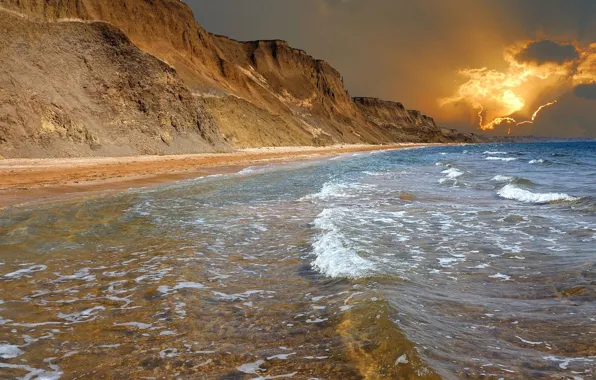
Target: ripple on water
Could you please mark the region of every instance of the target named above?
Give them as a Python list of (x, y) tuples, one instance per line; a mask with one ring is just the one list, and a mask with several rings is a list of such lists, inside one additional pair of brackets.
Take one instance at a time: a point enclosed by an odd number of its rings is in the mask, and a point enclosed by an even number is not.
[[(560, 170), (558, 165), (527, 165), (530, 157), (551, 157), (546, 152), (523, 152), (522, 146), (494, 148), (440, 147), (449, 162), (436, 163), (438, 149), (429, 155), (414, 151), (331, 161), (280, 173), (273, 164), (262, 171), (187, 182), (173, 186), (32, 210), (1, 211), (5, 217), (0, 221), (3, 302), (0, 311), (0, 368), (11, 377), (110, 377), (162, 377), (213, 378), (239, 376), (262, 378), (303, 377), (354, 379), (366, 377), (529, 378), (534, 375), (589, 378), (595, 369), (593, 344), (594, 326), (594, 291), (590, 286), (596, 225), (579, 175), (573, 183), (564, 171), (557, 172), (558, 183), (552, 183), (543, 171)], [(494, 195), (506, 187), (518, 196), (510, 203)], [(437, 179), (451, 185), (462, 179), (471, 186), (439, 186)], [(520, 158), (510, 164), (485, 157)], [(554, 199), (553, 194), (580, 199)]]

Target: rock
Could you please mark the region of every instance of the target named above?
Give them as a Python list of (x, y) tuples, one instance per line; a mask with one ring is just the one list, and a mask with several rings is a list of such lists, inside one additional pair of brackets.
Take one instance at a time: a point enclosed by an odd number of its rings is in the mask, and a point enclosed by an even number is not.
[[(104, 23), (86, 23), (74, 22), (44, 23), (23, 18), (0, 10), (0, 32), (4, 37), (0, 42), (0, 89), (0, 153), (9, 157), (53, 157), (67, 154), (77, 156), (142, 154), (147, 153), (193, 153), (208, 152), (226, 146), (214, 122), (201, 108), (174, 69), (135, 47), (121, 30)], [(170, 134), (171, 125), (164, 126), (161, 122), (162, 114), (176, 120), (176, 133), (182, 138), (174, 139)], [(166, 136), (167, 147), (154, 136)]]
[[(475, 135), (437, 128), (433, 119), (416, 111), (407, 111), (402, 104), (370, 98), (351, 98), (345, 88), (341, 74), (328, 63), (317, 59), (281, 40), (266, 40), (242, 42), (209, 33), (196, 22), (190, 7), (178, 0), (0, 0), (0, 31), (4, 37), (0, 43), (0, 152), (12, 157), (41, 156), (56, 156), (65, 151), (78, 155), (114, 155), (192, 153), (226, 150), (229, 143), (237, 147), (350, 144), (358, 143), (383, 144), (398, 142), (424, 142), (479, 141)], [(58, 112), (43, 127), (47, 109)]]

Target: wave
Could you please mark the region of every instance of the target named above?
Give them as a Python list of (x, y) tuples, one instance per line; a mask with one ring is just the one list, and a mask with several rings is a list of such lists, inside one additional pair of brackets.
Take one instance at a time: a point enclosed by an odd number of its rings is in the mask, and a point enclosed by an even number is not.
[(546, 162), (542, 159), (533, 159), (529, 161), (529, 164), (536, 164), (542, 163)]
[(577, 198), (564, 193), (535, 193), (522, 189), (510, 184), (507, 184), (496, 193), (501, 197), (507, 199), (521, 201), (519, 202), (541, 204), (559, 201), (575, 201)]
[(440, 173), (445, 174), (448, 179), (455, 179), (465, 174), (464, 173), (464, 172), (456, 168), (451, 167), (451, 168), (444, 170)]
[(316, 258), (312, 263), (313, 268), (317, 270), (324, 275), (335, 278), (357, 278), (364, 277), (373, 270), (374, 264), (370, 261), (358, 255), (355, 249), (351, 247), (347, 238), (342, 234), (341, 229), (337, 224), (340, 220), (349, 216), (348, 210), (344, 208), (336, 208), (332, 209), (326, 209), (314, 220), (314, 226), (322, 231), (320, 235), (316, 237), (312, 245)]
[(346, 184), (338, 182), (326, 182), (318, 193), (310, 194), (303, 197), (299, 200), (311, 200), (315, 199), (322, 200), (327, 200), (333, 198), (343, 198), (357, 196), (349, 190), (362, 189), (372, 187), (372, 185)]
[(515, 177), (513, 181), (512, 182), (513, 184), (530, 186), (534, 186), (536, 184), (530, 180), (525, 178)]
[(483, 152), (483, 154), (492, 155), (504, 155), (509, 154), (508, 152), (494, 151), (487, 151)]
[(497, 175), (491, 179), (491, 181), (502, 182), (510, 182), (514, 180), (514, 178), (509, 176)]
[(364, 171), (363, 174), (370, 176), (384, 176), (388, 173), (386, 172), (380, 172)]
[(505, 162), (513, 161), (517, 160), (517, 158), (509, 157), (498, 157), (488, 156), (490, 157), (486, 157), (485, 160), (500, 161), (507, 161)]
[(249, 174), (259, 173), (263, 172), (272, 167), (272, 165), (259, 165), (257, 166), (250, 166), (243, 169), (237, 172), (236, 174), (240, 175)]
[(501, 175), (497, 175), (492, 178), (491, 177), (491, 181), (501, 183), (506, 183), (531, 186), (536, 185), (530, 180), (525, 178), (509, 176)]

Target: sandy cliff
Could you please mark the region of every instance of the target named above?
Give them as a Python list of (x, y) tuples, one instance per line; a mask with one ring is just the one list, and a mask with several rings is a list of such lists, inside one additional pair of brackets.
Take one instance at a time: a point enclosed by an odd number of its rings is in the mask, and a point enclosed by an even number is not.
[[(119, 54), (123, 57), (136, 48), (128, 43), (128, 39), (139, 48), (138, 55), (149, 71), (162, 70), (169, 79), (167, 85), (177, 89), (165, 89), (162, 82), (149, 83), (157, 74), (146, 77), (136, 64), (126, 67), (126, 59), (121, 59), (113, 70), (128, 74), (127, 83), (142, 82), (146, 93), (141, 93), (139, 88), (131, 89), (135, 96), (128, 96), (130, 111), (121, 120), (133, 125), (143, 113), (151, 132), (142, 132), (152, 137), (166, 135), (143, 144), (146, 148), (135, 147), (126, 151), (124, 143), (119, 151), (107, 147), (112, 145), (102, 135), (111, 136), (114, 132), (107, 127), (103, 132), (100, 124), (113, 125), (113, 120), (105, 120), (95, 112), (95, 128), (91, 118), (80, 125), (93, 129), (96, 137), (89, 149), (77, 149), (75, 154), (129, 154), (136, 152), (162, 153), (210, 150), (202, 141), (190, 141), (185, 145), (175, 137), (190, 131), (189, 120), (196, 116), (197, 136), (219, 149), (225, 148), (218, 136), (227, 144), (237, 147), (300, 145), (328, 145), (338, 143), (364, 143), (377, 144), (408, 141), (422, 141), (432, 135), (432, 141), (451, 141), (463, 139), (457, 133), (442, 131), (435, 126), (431, 119), (414, 111), (375, 105), (361, 98), (353, 100), (345, 89), (340, 73), (327, 63), (316, 59), (280, 40), (241, 42), (209, 33), (197, 24), (189, 7), (179, 0), (0, 0), (0, 8), (23, 15), (18, 20), (11, 16), (11, 23), (23, 23), (25, 29), (34, 27), (48, 30), (44, 46), (54, 46), (53, 50), (29, 44), (28, 56), (12, 55), (13, 61), (37, 59), (38, 76), (60, 83), (66, 74), (47, 67), (60, 56), (86, 58), (91, 52), (57, 41), (59, 33), (87, 35), (101, 26), (91, 21), (102, 21), (111, 25), (114, 34), (119, 30), (127, 37), (126, 43), (110, 46), (112, 50), (123, 49)], [(38, 82), (26, 91), (44, 92), (51, 88), (62, 98), (72, 97), (71, 87), (78, 91), (83, 86), (95, 86), (85, 81), (112, 81), (105, 72), (76, 64), (77, 76), (70, 76), (68, 86), (55, 86), (51, 83)], [(164, 98), (159, 103), (161, 108), (135, 115), (133, 103), (155, 103), (154, 98), (161, 98), (163, 91), (182, 94), (177, 116), (185, 121), (183, 127), (162, 131), (163, 118), (159, 115), (170, 108)], [(66, 102), (60, 105), (65, 117), (78, 118), (85, 116), (85, 108)], [(120, 101), (101, 95), (94, 100), (102, 99), (106, 108), (119, 108)], [(13, 46), (21, 39), (27, 40), (29, 33), (11, 38)], [(8, 155), (29, 155), (23, 150), (13, 149)], [(15, 49), (4, 46), (0, 59), (6, 59), (7, 52)], [(6, 142), (0, 143), (0, 154), (7, 154)], [(44, 147), (48, 155), (64, 154)], [(13, 119), (4, 123), (4, 129), (16, 123)], [(0, 80), (8, 81), (10, 77), (0, 74)], [(4, 20), (9, 17), (7, 12), (2, 12)], [(29, 123), (29, 130), (35, 130), (34, 124)], [(35, 49), (51, 58), (42, 57)], [(62, 151), (69, 152), (67, 143)], [(98, 39), (99, 46), (106, 45)], [(40, 120), (37, 130), (42, 130)], [(159, 63), (152, 55), (166, 64)]]
[(381, 100), (374, 98), (358, 97), (353, 100), (367, 120), (378, 128), (385, 130), (391, 135), (394, 141), (431, 142), (464, 142), (473, 143), (482, 141), (481, 137), (472, 133), (462, 133), (453, 129), (439, 128), (431, 117), (422, 114), (418, 111), (414, 110), (407, 110), (401, 103)]
[(26, 157), (187, 153), (227, 149), (212, 118), (204, 112), (173, 69), (159, 60), (139, 50), (119, 29), (104, 23), (47, 23), (27, 20), (6, 12), (0, 12), (0, 68), (0, 153), (5, 157)]

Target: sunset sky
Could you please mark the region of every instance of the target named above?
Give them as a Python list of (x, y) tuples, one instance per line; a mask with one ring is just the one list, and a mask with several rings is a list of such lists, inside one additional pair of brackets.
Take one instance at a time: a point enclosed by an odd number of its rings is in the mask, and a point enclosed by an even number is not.
[[(596, 137), (596, 0), (502, 0), (498, 1), (460, 0), (453, 1), (435, 0), (408, 1), (404, 0), (185, 0), (194, 10), (197, 19), (208, 31), (241, 40), (266, 39), (285, 39), (292, 46), (303, 49), (313, 56), (328, 61), (342, 73), (348, 89), (353, 96), (370, 96), (402, 102), (410, 109), (418, 109), (434, 117), (440, 125), (481, 133), (480, 124), (489, 133), (532, 134), (550, 136)], [(539, 106), (548, 104), (538, 112)]]

